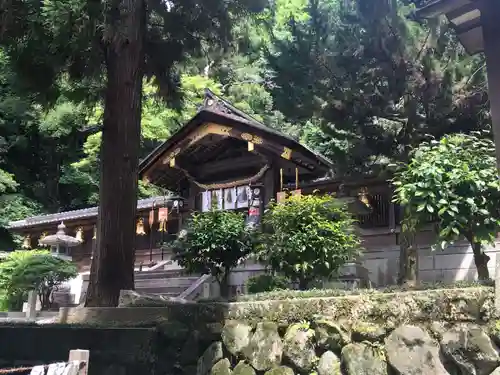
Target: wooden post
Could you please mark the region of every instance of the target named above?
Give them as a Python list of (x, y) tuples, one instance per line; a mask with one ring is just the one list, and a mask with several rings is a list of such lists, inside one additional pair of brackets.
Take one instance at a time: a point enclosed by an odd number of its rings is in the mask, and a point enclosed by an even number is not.
[(26, 318), (29, 319), (36, 319), (37, 313), (36, 309), (37, 299), (37, 295), (36, 291), (33, 290), (28, 292), (28, 296), (26, 312)]
[[(498, 39), (500, 32), (500, 24), (498, 21), (500, 18), (500, 5), (498, 1), (483, 1), (481, 11), (481, 21), (483, 30), (484, 48), (484, 52), (486, 57), (489, 95), (493, 132), (496, 150), (497, 166), (500, 171), (500, 43)], [(500, 315), (500, 256), (496, 252), (495, 273), (495, 312)]]
[(89, 350), (82, 350), (78, 349), (76, 350), (71, 350), (69, 354), (69, 357), (68, 362), (70, 363), (74, 361), (84, 362), (85, 364), (80, 370), (77, 375), (87, 375), (88, 373), (89, 361), (89, 357), (90, 355)]

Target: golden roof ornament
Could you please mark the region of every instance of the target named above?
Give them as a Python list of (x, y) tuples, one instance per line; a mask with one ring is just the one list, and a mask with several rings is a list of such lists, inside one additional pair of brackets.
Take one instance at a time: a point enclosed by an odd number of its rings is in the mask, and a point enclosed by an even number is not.
[(364, 188), (361, 188), (358, 194), (359, 200), (366, 206), (370, 208), (371, 208), (371, 206), (368, 194), (368, 190), (366, 187), (362, 187)]
[(38, 240), (38, 245), (41, 247), (43, 247), (48, 246), (42, 243), (44, 238), (49, 234), (46, 232), (42, 232)]
[(76, 232), (75, 237), (78, 241), (82, 243), (84, 242), (84, 238), (83, 229), (82, 227), (78, 227)]
[(137, 221), (136, 228), (136, 235), (142, 236), (147, 234), (146, 233), (144, 227), (144, 222), (143, 218), (139, 218)]
[(31, 249), (31, 237), (29, 234), (25, 236), (21, 247), (23, 248), (21, 249)]

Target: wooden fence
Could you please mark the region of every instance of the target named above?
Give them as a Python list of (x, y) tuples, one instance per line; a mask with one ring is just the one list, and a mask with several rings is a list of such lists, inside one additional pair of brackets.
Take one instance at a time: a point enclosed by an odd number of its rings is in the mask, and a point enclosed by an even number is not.
[(70, 350), (68, 361), (64, 362), (54, 363), (46, 365), (40, 365), (29, 367), (21, 367), (0, 369), (0, 375), (13, 374), (19, 375), (23, 374), (38, 375), (88, 375), (89, 357), (89, 350)]

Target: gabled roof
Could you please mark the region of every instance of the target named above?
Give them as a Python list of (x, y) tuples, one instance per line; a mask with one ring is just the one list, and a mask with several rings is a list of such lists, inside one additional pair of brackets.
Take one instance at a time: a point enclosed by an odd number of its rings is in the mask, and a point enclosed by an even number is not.
[[(63, 221), (69, 221), (83, 219), (97, 218), (98, 212), (98, 207), (91, 207), (83, 209), (74, 210), (51, 214), (42, 215), (31, 217), (21, 220), (10, 222), (7, 229), (21, 229), (39, 225), (52, 224), (58, 224)], [(159, 205), (163, 203), (165, 199), (169, 202), (175, 199), (182, 199), (172, 195), (170, 196), (160, 196), (143, 199), (138, 200), (137, 209), (140, 210), (151, 208), (155, 205)]]
[(312, 160), (324, 171), (328, 171), (334, 167), (333, 163), (325, 157), (318, 153), (303, 145), (293, 138), (263, 124), (246, 113), (236, 108), (230, 103), (207, 89), (203, 105), (194, 117), (166, 141), (154, 150), (141, 161), (139, 168), (139, 174), (141, 178), (155, 162), (168, 150), (183, 140), (192, 132), (201, 125), (208, 123), (214, 123), (238, 128), (245, 132), (250, 132), (270, 140), (285, 147), (289, 148)]

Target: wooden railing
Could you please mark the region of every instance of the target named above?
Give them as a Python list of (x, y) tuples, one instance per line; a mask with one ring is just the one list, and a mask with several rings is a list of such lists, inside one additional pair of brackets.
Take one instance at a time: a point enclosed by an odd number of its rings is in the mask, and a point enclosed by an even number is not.
[(40, 365), (28, 367), (5, 368), (0, 370), (0, 375), (12, 374), (51, 375), (57, 375), (61, 374), (68, 375), (88, 375), (89, 357), (89, 350), (77, 350), (71, 350), (69, 354), (69, 358), (67, 362), (61, 362), (44, 365)]

